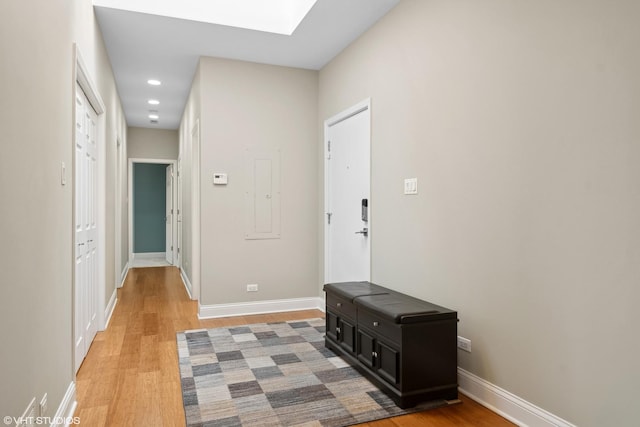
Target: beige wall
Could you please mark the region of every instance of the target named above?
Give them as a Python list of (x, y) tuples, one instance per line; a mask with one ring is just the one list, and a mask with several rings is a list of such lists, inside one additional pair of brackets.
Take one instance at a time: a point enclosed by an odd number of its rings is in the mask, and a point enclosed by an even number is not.
[(179, 134), (177, 130), (156, 129), (132, 127), (128, 127), (128, 158), (162, 159), (177, 160), (179, 152)]
[[(316, 157), (318, 72), (214, 58), (202, 58), (200, 67), (202, 136), (201, 143), (201, 303), (207, 305), (214, 304), (317, 296), (317, 234), (316, 219), (318, 204), (316, 195), (318, 166)], [(244, 151), (247, 147), (281, 149), (281, 238), (270, 240), (244, 240), (244, 214), (245, 170)], [(225, 186), (212, 186), (213, 171), (228, 173), (229, 184)], [(259, 283), (260, 292), (246, 293), (248, 283)]]
[[(33, 397), (39, 400), (48, 392), (48, 417), (54, 414), (74, 377), (72, 365), (72, 250), (73, 92), (73, 42), (76, 41), (92, 78), (99, 90), (106, 107), (104, 134), (107, 172), (106, 194), (114, 189), (115, 136), (120, 135), (125, 145), (124, 121), (111, 72), (89, 0), (75, 1), (52, 0), (36, 5), (15, 0), (0, 3), (0, 122), (4, 154), (0, 159), (0, 194), (5, 202), (0, 206), (0, 240), (5, 243), (0, 250), (0, 265), (3, 275), (0, 290), (0, 336), (5, 344), (0, 348), (0, 415), (19, 417)], [(115, 201), (112, 197), (106, 201), (106, 300), (113, 292), (115, 281), (115, 234), (114, 223)], [(66, 164), (67, 186), (60, 185), (61, 162)]]
[[(378, 283), (459, 310), (459, 333), (472, 340), (473, 353), (459, 352), (459, 366), (579, 426), (633, 426), (640, 416), (635, 400), (640, 371), (636, 368), (640, 350), (637, 339), (640, 293), (640, 199), (638, 195), (640, 147), (640, 54), (638, 49), (640, 5), (637, 1), (540, 1), (536, 2), (404, 0), (375, 26), (320, 72), (320, 121), (365, 98), (372, 97), (372, 278)], [(419, 177), (419, 196), (403, 196), (403, 178)]]

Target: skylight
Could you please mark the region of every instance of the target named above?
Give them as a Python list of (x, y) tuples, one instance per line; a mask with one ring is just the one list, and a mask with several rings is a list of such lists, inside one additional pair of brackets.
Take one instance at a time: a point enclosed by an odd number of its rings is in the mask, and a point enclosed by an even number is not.
[(202, 22), (287, 35), (291, 35), (309, 12), (317, 0), (177, 0), (93, 0), (93, 5), (104, 7)]

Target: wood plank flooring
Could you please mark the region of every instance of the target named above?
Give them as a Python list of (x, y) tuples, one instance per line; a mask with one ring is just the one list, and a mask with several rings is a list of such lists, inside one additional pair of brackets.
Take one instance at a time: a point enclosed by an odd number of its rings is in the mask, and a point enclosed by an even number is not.
[[(75, 415), (85, 427), (121, 426), (150, 427), (185, 426), (185, 421), (181, 393), (176, 344), (176, 332), (191, 329), (222, 327), (245, 324), (323, 317), (323, 313), (317, 310), (205, 320), (201, 321), (197, 319), (197, 303), (189, 300), (176, 267), (134, 268), (129, 273), (124, 287), (118, 290), (118, 302), (107, 330), (97, 335), (76, 378), (78, 406)], [(513, 426), (508, 421), (460, 394), (462, 404), (421, 413), (363, 424), (368, 427), (426, 426), (431, 427), (454, 426)]]

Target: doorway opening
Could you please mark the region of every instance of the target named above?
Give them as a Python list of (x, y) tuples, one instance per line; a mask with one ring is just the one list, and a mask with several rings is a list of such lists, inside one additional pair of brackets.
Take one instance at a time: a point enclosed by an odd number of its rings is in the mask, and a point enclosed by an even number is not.
[(178, 266), (178, 253), (177, 192), (177, 164), (176, 160), (154, 159), (129, 159), (129, 265), (134, 268), (139, 267)]

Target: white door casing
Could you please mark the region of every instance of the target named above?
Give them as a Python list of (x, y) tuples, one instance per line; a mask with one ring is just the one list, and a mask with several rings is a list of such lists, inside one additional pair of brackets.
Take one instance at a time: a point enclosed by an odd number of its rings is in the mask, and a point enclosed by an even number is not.
[(193, 300), (200, 300), (200, 268), (201, 264), (200, 255), (200, 140), (201, 136), (200, 123), (198, 118), (191, 132), (191, 167), (192, 179), (191, 177), (192, 189), (191, 199), (192, 203), (191, 209), (192, 215), (192, 239), (191, 258), (192, 272), (191, 283), (192, 287), (191, 294)]
[[(134, 255), (133, 249), (134, 247), (133, 237), (134, 233), (133, 209), (134, 191), (133, 172), (134, 164), (144, 163), (149, 164), (162, 164), (171, 166), (172, 170), (177, 170), (177, 160), (143, 158), (129, 158), (128, 161), (128, 206), (128, 242), (129, 250), (128, 259), (129, 265), (133, 265)], [(177, 229), (177, 215), (173, 215), (171, 223), (171, 237), (174, 242), (176, 240), (175, 233)], [(176, 200), (177, 194), (176, 186), (172, 185), (171, 203), (175, 206), (177, 204)], [(174, 260), (177, 259), (175, 255), (172, 255)]]
[(76, 90), (75, 173), (75, 222), (74, 226), (75, 240), (75, 249), (74, 253), (75, 263), (75, 326), (74, 330), (75, 362), (75, 371), (79, 368), (98, 329), (99, 268), (98, 241), (98, 169), (97, 124), (97, 115), (78, 84)]
[(325, 121), (325, 282), (369, 281), (371, 276), (371, 264), (370, 165), (370, 100), (366, 100)]
[(181, 166), (181, 159), (179, 156), (177, 163), (175, 178), (175, 185), (174, 187), (176, 195), (175, 213), (176, 221), (176, 228), (175, 232), (176, 238), (174, 252), (175, 254), (176, 264), (180, 269), (182, 266), (182, 218), (181, 214), (182, 198)]
[(174, 260), (173, 253), (173, 212), (174, 208), (173, 203), (173, 166), (169, 164), (166, 168), (166, 203), (165, 214), (166, 242), (165, 247), (166, 255), (166, 259), (169, 264), (173, 264)]

